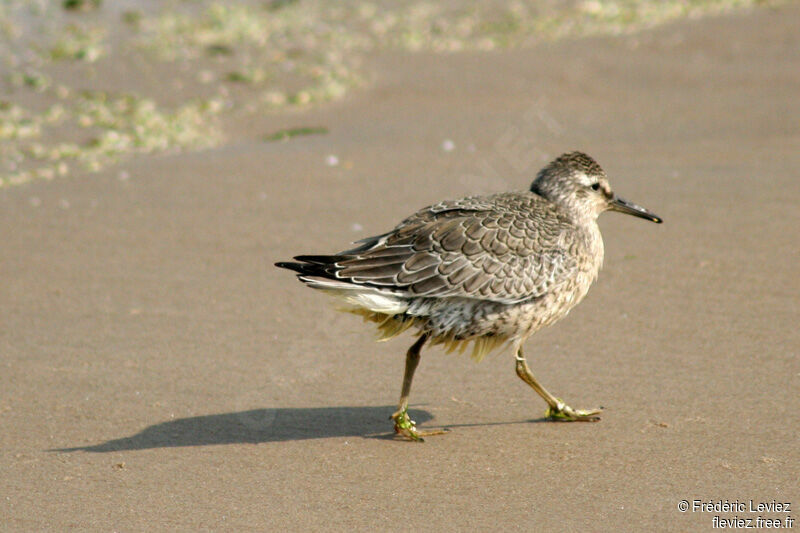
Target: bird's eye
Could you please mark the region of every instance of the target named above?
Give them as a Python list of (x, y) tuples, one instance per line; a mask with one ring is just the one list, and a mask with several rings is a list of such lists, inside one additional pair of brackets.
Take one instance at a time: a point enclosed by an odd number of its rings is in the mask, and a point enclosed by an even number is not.
[(597, 191), (600, 189), (600, 185), (599, 182), (598, 182), (591, 185), (592, 190)]

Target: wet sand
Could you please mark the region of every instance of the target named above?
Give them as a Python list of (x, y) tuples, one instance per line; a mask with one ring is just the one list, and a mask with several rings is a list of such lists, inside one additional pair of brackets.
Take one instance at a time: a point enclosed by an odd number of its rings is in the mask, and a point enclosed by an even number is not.
[[(798, 434), (800, 267), (797, 260), (800, 73), (800, 9), (791, 6), (673, 24), (631, 36), (582, 39), (515, 51), (443, 55), (386, 53), (371, 57), (372, 87), (311, 111), (241, 117), (226, 126), (234, 139), (222, 148), (193, 154), (142, 157), (102, 172), (0, 189), (0, 364), (0, 528), (6, 530), (327, 530), (419, 527), (434, 530), (707, 530), (714, 518), (794, 517), (800, 504)], [(516, 377), (511, 353), (494, 353), (479, 364), (436, 348), (424, 351), (412, 393), (412, 415), (423, 426), (453, 429), (420, 445), (391, 439), (388, 417), (397, 401), (409, 334), (380, 345), (358, 318), (335, 312), (327, 299), (271, 265), (298, 253), (335, 252), (354, 240), (386, 230), (411, 211), (444, 198), (526, 186), (548, 158), (573, 149), (585, 150), (602, 164), (617, 192), (665, 217), (662, 227), (609, 213), (601, 218), (607, 265), (587, 298), (567, 319), (531, 338), (526, 349), (533, 371), (549, 389), (575, 407), (606, 407), (601, 423), (546, 423), (543, 402)], [(792, 512), (679, 512), (680, 500), (792, 502)], [(267, 143), (262, 136), (282, 128), (327, 126), (329, 133)]]

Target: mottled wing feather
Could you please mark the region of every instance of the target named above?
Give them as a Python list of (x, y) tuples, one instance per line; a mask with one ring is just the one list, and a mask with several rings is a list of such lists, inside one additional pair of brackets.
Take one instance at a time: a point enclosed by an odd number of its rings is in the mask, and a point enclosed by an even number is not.
[(563, 222), (551, 211), (555, 208), (545, 200), (531, 193), (507, 193), (488, 197), (474, 197), (440, 203), (422, 210), (403, 221), (391, 232), (360, 241), (361, 246), (336, 255), (335, 276), (353, 283), (387, 289), (409, 296), (445, 297), (454, 296), (476, 298), (507, 303), (514, 303), (541, 296), (568, 279), (577, 266), (573, 255), (558, 242)]

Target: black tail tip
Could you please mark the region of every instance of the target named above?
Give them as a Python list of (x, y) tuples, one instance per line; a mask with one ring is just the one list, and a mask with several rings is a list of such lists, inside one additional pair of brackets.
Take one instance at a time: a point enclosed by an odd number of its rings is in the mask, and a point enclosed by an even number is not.
[(274, 266), (281, 268), (297, 271), (302, 265), (298, 263), (292, 262), (285, 262), (282, 261), (274, 263)]

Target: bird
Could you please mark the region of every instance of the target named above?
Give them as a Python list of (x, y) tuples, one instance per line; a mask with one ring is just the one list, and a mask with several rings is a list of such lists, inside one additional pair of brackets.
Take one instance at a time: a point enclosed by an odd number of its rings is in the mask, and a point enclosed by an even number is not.
[(405, 218), (390, 231), (355, 242), (356, 247), (331, 255), (297, 255), (292, 262), (276, 262), (276, 266), (294, 271), (300, 282), (338, 298), (340, 308), (377, 324), (381, 340), (392, 338), (413, 327), (418, 337), (406, 353), (405, 370), (397, 409), (391, 416), (396, 434), (414, 442), (447, 430), (420, 430), (408, 414), (408, 403), (412, 382), (424, 344), (443, 345), (447, 351), (463, 351), (472, 343), (471, 356), (477, 360), (505, 345), (514, 352), (516, 374), (549, 404), (545, 416), (549, 419), (565, 421), (597, 421), (602, 409), (574, 409), (545, 389), (532, 373), (523, 352), (523, 343), (536, 331), (565, 317), (586, 295), (603, 265), (604, 245), (596, 218), (609, 209), (662, 224), (662, 218), (614, 193), (603, 169), (591, 156), (579, 151), (564, 153), (547, 164), (536, 175), (529, 189), (443, 201), (430, 205)]

